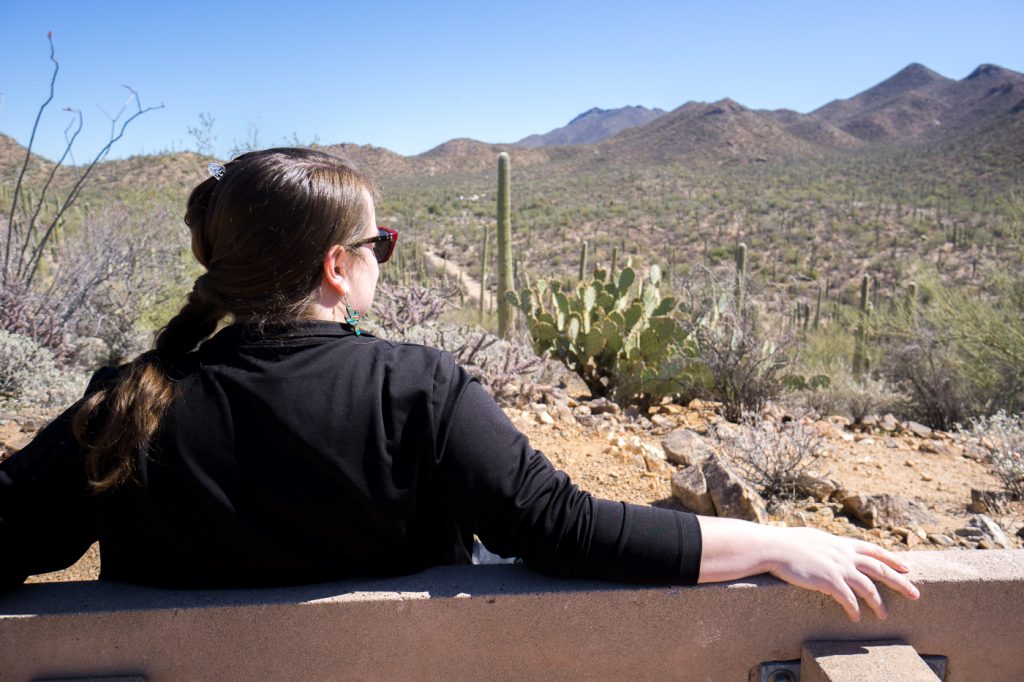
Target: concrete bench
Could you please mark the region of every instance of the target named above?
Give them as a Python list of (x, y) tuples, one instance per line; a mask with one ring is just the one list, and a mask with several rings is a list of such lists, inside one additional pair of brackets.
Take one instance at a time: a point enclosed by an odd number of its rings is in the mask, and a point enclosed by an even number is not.
[(150, 680), (463, 679), (630, 679), (736, 680), (761, 679), (763, 662), (800, 660), (807, 642), (905, 642), (919, 654), (946, 657), (946, 680), (1024, 680), (1024, 550), (911, 552), (904, 555), (923, 597), (911, 603), (882, 588), (891, 616), (883, 622), (866, 612), (860, 623), (849, 622), (838, 605), (825, 596), (792, 587), (768, 577), (707, 586), (659, 588), (545, 578), (519, 566), (442, 567), (407, 577), (350, 581), (280, 589), (220, 591), (168, 591), (106, 582), (30, 584), (0, 598), (0, 680), (125, 677)]

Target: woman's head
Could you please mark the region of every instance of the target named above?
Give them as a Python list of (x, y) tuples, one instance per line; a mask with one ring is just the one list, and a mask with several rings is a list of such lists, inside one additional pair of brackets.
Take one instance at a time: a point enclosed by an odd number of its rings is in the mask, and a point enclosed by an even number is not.
[(131, 361), (111, 387), (92, 394), (80, 407), (74, 419), (75, 436), (88, 452), (86, 465), (94, 489), (114, 488), (133, 476), (135, 454), (147, 451), (174, 396), (174, 385), (168, 374), (173, 363), (214, 332), (219, 321), (228, 313), (257, 326), (307, 317), (331, 317), (343, 302), (360, 311), (370, 308), (379, 268), (368, 240), (378, 236), (374, 206), (375, 188), (370, 180), (337, 157), (306, 149), (272, 149), (243, 155), (225, 164), (224, 171), (198, 185), (189, 197), (185, 221), (191, 230), (193, 253), (207, 271), (196, 282), (183, 307), (157, 335), (155, 349)]
[(337, 245), (345, 246), (339, 253), (346, 259), (339, 266), (352, 265), (363, 289), (346, 292), (354, 307), (367, 307), (374, 291), (364, 285), (376, 283), (376, 263), (366, 249), (353, 249), (349, 245), (376, 234), (374, 203), (375, 188), (371, 180), (337, 157), (308, 149), (278, 148), (244, 154), (226, 164), (220, 178), (210, 177), (194, 189), (189, 199), (185, 219), (191, 231), (193, 254), (208, 271), (197, 283), (197, 293), (243, 320), (274, 321), (310, 316), (321, 293), (326, 255)]

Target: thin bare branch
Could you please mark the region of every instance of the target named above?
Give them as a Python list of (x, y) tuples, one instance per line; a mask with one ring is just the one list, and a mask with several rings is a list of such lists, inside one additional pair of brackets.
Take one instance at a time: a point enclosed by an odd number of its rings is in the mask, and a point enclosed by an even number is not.
[(2, 273), (2, 283), (7, 284), (11, 244), (11, 239), (14, 229), (14, 219), (16, 208), (21, 191), (24, 176), (31, 159), (31, 153), (37, 131), (43, 112), (53, 99), (55, 90), (55, 83), (59, 69), (59, 64), (55, 58), (55, 51), (53, 42), (52, 31), (47, 36), (50, 47), (50, 58), (54, 65), (53, 71), (50, 82), (49, 96), (39, 108), (37, 114), (26, 150), (26, 155), (17, 179), (12, 199), (8, 220), (8, 233), (4, 253), (4, 261)]

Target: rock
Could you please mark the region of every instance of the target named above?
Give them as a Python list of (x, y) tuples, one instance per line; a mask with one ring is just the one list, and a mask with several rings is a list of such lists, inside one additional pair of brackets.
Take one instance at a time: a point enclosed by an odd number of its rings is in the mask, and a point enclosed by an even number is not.
[(802, 496), (808, 496), (821, 502), (827, 502), (839, 489), (839, 484), (831, 479), (808, 472), (804, 472), (800, 476), (796, 485), (796, 492)]
[(930, 438), (932, 435), (932, 429), (924, 425), (914, 421), (909, 421), (904, 424), (904, 428), (919, 438)]
[(621, 411), (619, 406), (615, 403), (610, 401), (606, 398), (598, 398), (589, 402), (589, 407), (593, 415), (605, 414), (617, 414)]
[(890, 439), (887, 439), (885, 444), (886, 446), (887, 447), (891, 449), (895, 449), (899, 447), (898, 443), (893, 439), (889, 438)]
[(25, 447), (33, 438), (35, 434), (31, 432), (25, 432), (16, 422), (10, 422), (0, 426), (0, 451), (5, 450), (10, 453), (14, 453)]
[(956, 535), (981, 545), (983, 542), (993, 548), (999, 548), (1008, 549), (1012, 547), (1012, 542), (1000, 526), (989, 517), (983, 514), (974, 514), (966, 526), (953, 531)]
[(993, 512), (999, 509), (1011, 497), (1004, 491), (1000, 491), (984, 490), (972, 488), (970, 493), (971, 495), (971, 502), (968, 506), (968, 511), (977, 514), (983, 514)]
[(843, 432), (842, 429), (836, 426), (829, 421), (816, 421), (813, 426), (814, 430), (821, 436), (827, 438), (840, 438)]
[(860, 420), (859, 425), (862, 429), (870, 431), (871, 430), (878, 426), (879, 421), (877, 416), (873, 415), (866, 415)]
[(955, 447), (943, 442), (939, 442), (934, 440), (928, 440), (920, 443), (918, 447), (918, 451), (929, 453), (950, 456), (955, 456), (959, 454)]
[(1023, 526), (1017, 530), (1016, 534), (1020, 539), (1024, 540), (1024, 526)]
[(588, 416), (592, 415), (591, 409), (588, 405), (580, 404), (575, 407), (575, 411), (578, 416)]
[(567, 423), (575, 423), (575, 417), (571, 409), (564, 403), (555, 403), (549, 407), (553, 417), (562, 422)]
[(764, 523), (769, 518), (761, 497), (747, 485), (715, 454), (711, 454), (702, 462), (701, 467), (716, 513), (720, 516)]
[(704, 438), (691, 429), (676, 429), (662, 439), (661, 444), (663, 450), (668, 461), (685, 466), (691, 466), (706, 457), (710, 449)]
[(647, 443), (641, 442), (638, 449), (645, 457), (655, 459), (664, 462), (666, 459), (664, 452), (659, 448)]
[(675, 472), (671, 478), (671, 487), (674, 496), (684, 507), (698, 514), (714, 516), (715, 512), (712, 500), (708, 491), (704, 475), (700, 467), (689, 467)]
[(900, 427), (899, 423), (892, 414), (886, 414), (879, 420), (878, 427), (885, 431), (892, 433), (898, 431)]
[(554, 418), (550, 414), (550, 413), (545, 410), (539, 412), (537, 416), (539, 421), (544, 424), (549, 425), (554, 424)]
[(956, 545), (956, 541), (947, 535), (938, 533), (927, 534), (927, 538), (929, 542), (935, 545), (943, 547), (951, 547)]
[(650, 422), (656, 427), (660, 429), (665, 429), (673, 427), (675, 424), (674, 420), (661, 414), (655, 414), (650, 416)]
[(880, 526), (927, 526), (936, 524), (939, 520), (924, 508), (922, 504), (916, 501), (898, 496), (886, 494), (874, 495), (851, 494), (843, 497), (843, 512), (853, 516), (869, 528), (876, 528)]

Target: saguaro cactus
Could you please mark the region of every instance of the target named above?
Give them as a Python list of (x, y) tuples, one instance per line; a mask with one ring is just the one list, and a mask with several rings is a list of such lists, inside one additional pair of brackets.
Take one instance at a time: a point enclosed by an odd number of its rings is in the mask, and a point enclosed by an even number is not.
[(585, 279), (586, 275), (588, 248), (588, 243), (584, 240), (581, 245), (581, 249), (579, 265), (579, 279), (581, 282)]
[(746, 287), (747, 267), (747, 245), (741, 242), (737, 247), (735, 256), (736, 270), (735, 297), (737, 312), (741, 315), (744, 308), (744, 296)]
[(507, 293), (513, 291), (510, 206), (510, 160), (507, 152), (501, 152), (498, 157), (497, 227), (498, 231), (498, 270), (497, 297), (499, 336), (503, 338), (510, 338), (512, 331), (512, 319), (513, 309), (506, 296)]
[(814, 316), (813, 323), (813, 328), (816, 332), (819, 328), (820, 318), (822, 298), (822, 289), (819, 284), (817, 291), (816, 303)]
[(485, 314), (485, 307), (486, 291), (488, 255), (489, 228), (485, 225), (483, 232), (480, 275), (480, 288), (479, 309), (480, 319), (482, 324)]
[(870, 276), (866, 274), (862, 277), (860, 296), (859, 316), (855, 339), (854, 353), (852, 362), (854, 375), (858, 378), (863, 377), (868, 365), (866, 352), (867, 320), (869, 309), (869, 299)]

